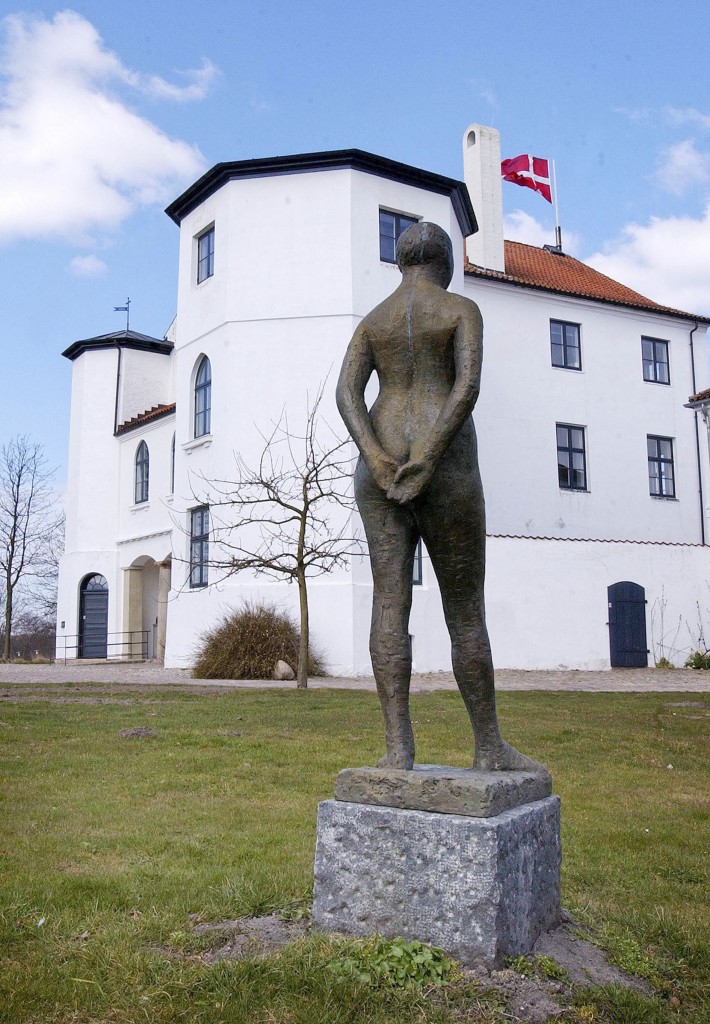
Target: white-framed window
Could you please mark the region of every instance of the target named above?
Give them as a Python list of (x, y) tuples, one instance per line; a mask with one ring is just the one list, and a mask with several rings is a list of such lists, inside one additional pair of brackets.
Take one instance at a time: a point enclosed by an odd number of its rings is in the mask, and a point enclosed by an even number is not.
[(383, 209), (379, 209), (379, 218), (380, 260), (389, 263), (396, 263), (396, 243), (401, 234), (411, 226), (419, 222), (417, 218)]
[(197, 283), (199, 284), (214, 275), (215, 232), (214, 225), (200, 234), (197, 238)]
[(190, 566), (189, 585), (191, 589), (208, 586), (209, 532), (209, 506), (201, 506), (190, 510)]
[(585, 427), (574, 425), (557, 423), (556, 428), (558, 471), (558, 480), (560, 489), (587, 491), (587, 477), (585, 431)]
[(197, 438), (207, 435), (211, 430), (211, 396), (212, 378), (210, 361), (207, 356), (203, 356), (199, 363), (195, 377), (194, 394), (193, 436)]
[(149, 497), (149, 451), (146, 443), (143, 439), (139, 444), (136, 451), (135, 458), (134, 489), (134, 503), (138, 504), (147, 502)]
[(642, 353), (643, 375), (644, 381), (670, 385), (669, 360), (669, 341), (647, 337), (642, 337)]
[(554, 320), (550, 320), (551, 366), (576, 370), (582, 370), (580, 336), (580, 324)]
[(652, 497), (676, 498), (675, 487), (673, 438), (647, 434), (647, 449), (649, 484), (649, 492)]

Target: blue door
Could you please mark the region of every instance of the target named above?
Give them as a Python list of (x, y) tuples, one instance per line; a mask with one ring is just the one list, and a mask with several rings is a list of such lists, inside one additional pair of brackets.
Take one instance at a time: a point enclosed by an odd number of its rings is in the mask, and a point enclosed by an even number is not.
[(608, 598), (610, 657), (611, 667), (637, 668), (648, 667), (648, 656), (646, 629), (646, 605), (644, 588), (632, 582), (625, 581), (616, 583), (608, 588)]
[(80, 598), (79, 646), (78, 651), (79, 658), (103, 659), (107, 657), (108, 615), (108, 583), (102, 575), (96, 574), (86, 578), (81, 585)]

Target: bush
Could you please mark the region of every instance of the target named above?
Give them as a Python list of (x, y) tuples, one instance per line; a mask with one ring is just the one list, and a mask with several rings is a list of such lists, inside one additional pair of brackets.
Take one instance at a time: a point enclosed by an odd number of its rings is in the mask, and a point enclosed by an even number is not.
[[(220, 623), (202, 635), (196, 655), (193, 677), (205, 679), (271, 679), (276, 661), (280, 659), (286, 662), (296, 671), (298, 663), (299, 631), (292, 619), (285, 613), (274, 606), (246, 602), (241, 610), (224, 616)], [(312, 650), (309, 655), (308, 674), (314, 676), (326, 674), (318, 653)]]
[(710, 652), (697, 650), (687, 658), (684, 667), (701, 670), (710, 670)]

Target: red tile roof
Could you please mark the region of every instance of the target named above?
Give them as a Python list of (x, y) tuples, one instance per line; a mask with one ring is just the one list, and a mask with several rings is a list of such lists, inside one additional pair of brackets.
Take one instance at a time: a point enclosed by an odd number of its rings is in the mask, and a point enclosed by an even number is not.
[(464, 270), (467, 275), (504, 281), (514, 285), (539, 289), (619, 305), (627, 306), (659, 313), (664, 313), (709, 324), (709, 319), (658, 304), (568, 255), (546, 249), (511, 241), (505, 241), (505, 273), (485, 269), (471, 264), (466, 260)]
[(148, 422), (162, 417), (174, 412), (176, 408), (176, 403), (170, 404), (161, 404), (154, 406), (149, 410), (143, 413), (133, 417), (116, 428), (116, 435), (124, 433), (143, 425)]
[(710, 397), (710, 389), (707, 389), (689, 397), (689, 402), (694, 402), (707, 401)]

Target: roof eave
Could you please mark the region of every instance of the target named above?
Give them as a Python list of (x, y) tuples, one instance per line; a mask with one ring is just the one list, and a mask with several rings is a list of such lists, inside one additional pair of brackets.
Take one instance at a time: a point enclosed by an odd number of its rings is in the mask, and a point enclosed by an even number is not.
[(449, 196), (464, 238), (479, 230), (467, 187), (463, 182), (357, 149), (349, 149), (251, 160), (219, 163), (212, 168), (166, 208), (166, 213), (177, 224), (212, 194), (231, 180), (341, 169), (358, 170)]

